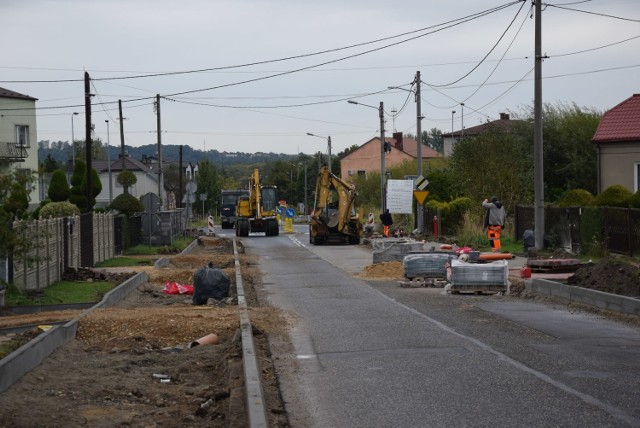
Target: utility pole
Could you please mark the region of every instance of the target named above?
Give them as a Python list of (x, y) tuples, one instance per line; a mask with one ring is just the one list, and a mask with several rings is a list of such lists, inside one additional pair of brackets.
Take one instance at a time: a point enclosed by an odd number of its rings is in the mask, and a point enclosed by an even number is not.
[(121, 149), (121, 151), (122, 171), (125, 171), (126, 167), (125, 166), (125, 149), (124, 132), (123, 121), (122, 104), (121, 100), (118, 100), (119, 112), (120, 131)]
[[(421, 76), (420, 71), (416, 71), (416, 79), (416, 114), (417, 124), (416, 122), (417, 138), (417, 174), (419, 177), (423, 175), (422, 166), (422, 135), (421, 122), (422, 118), (421, 111)], [(417, 229), (421, 235), (423, 232), (424, 222), (423, 205), (419, 202), (417, 212)]]
[[(157, 93), (155, 107), (156, 105), (157, 123), (157, 130), (158, 152), (158, 196), (162, 204), (164, 203), (163, 194), (163, 180), (162, 161), (161, 128), (161, 118), (160, 99), (160, 95)], [(204, 214), (204, 207), (203, 212)]]
[(109, 119), (105, 120), (105, 121), (107, 125), (107, 156), (108, 166), (109, 188), (109, 204), (113, 203), (112, 202), (112, 175), (111, 171), (110, 152), (110, 138), (109, 123)]
[(382, 199), (381, 204), (382, 212), (385, 212), (386, 206), (386, 179), (385, 156), (385, 141), (384, 118), (384, 105), (381, 100), (379, 107), (380, 128), (381, 150), (381, 193)]
[(534, 196), (535, 200), (534, 211), (535, 230), (534, 232), (536, 249), (544, 249), (545, 226), (544, 221), (544, 185), (543, 162), (543, 145), (542, 104), (542, 61), (543, 59), (541, 51), (541, 0), (534, 0), (535, 10), (535, 53), (534, 76), (534, 178), (535, 182), (534, 189)]
[(332, 146), (331, 141), (331, 136), (328, 136), (327, 140), (328, 142), (328, 169), (330, 173), (332, 172), (332, 168), (331, 165), (332, 161), (331, 154), (331, 150)]
[(177, 207), (182, 208), (183, 185), (183, 145), (179, 145), (179, 183), (178, 194)]
[(84, 77), (85, 101), (85, 135), (86, 165), (87, 169), (86, 174), (86, 180), (87, 186), (86, 190), (87, 206), (88, 212), (93, 212), (93, 206), (91, 202), (93, 198), (93, 191), (92, 187), (93, 183), (92, 170), (92, 126), (91, 109), (90, 76), (86, 71)]

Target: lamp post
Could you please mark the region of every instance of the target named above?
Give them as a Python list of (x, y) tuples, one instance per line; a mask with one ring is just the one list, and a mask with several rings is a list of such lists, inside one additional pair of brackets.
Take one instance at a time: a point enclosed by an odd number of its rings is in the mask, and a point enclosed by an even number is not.
[(110, 140), (109, 123), (109, 119), (105, 120), (105, 121), (107, 125), (107, 156), (108, 166), (109, 188), (109, 204), (113, 203), (112, 202), (112, 175), (111, 171), (110, 152)]
[(73, 112), (71, 116), (72, 134), (72, 143), (71, 141), (72, 149), (72, 169), (75, 170), (75, 146), (74, 127), (74, 119), (73, 121), (74, 116), (80, 114), (77, 112)]
[[(380, 101), (380, 105), (377, 109), (379, 113), (380, 125), (380, 143), (381, 165), (381, 169), (380, 173), (381, 177), (381, 207), (383, 213), (386, 209), (385, 186), (386, 171), (385, 164), (385, 141), (384, 118), (384, 103)], [(358, 105), (360, 105), (371, 108), (376, 109), (376, 107), (361, 103), (352, 100), (348, 100), (348, 103)]]
[(328, 169), (330, 173), (332, 172), (331, 161), (331, 147), (332, 149), (331, 142), (331, 136), (326, 137), (307, 132), (307, 136), (312, 136), (324, 139), (327, 141), (328, 145), (328, 160), (327, 158), (328, 165)]
[(462, 140), (464, 135), (464, 103), (460, 103), (461, 107), (461, 135), (460, 139)]
[(451, 115), (452, 113), (451, 124), (451, 131), (452, 147), (453, 149), (454, 135), (454, 116), (456, 112), (455, 110), (452, 110)]

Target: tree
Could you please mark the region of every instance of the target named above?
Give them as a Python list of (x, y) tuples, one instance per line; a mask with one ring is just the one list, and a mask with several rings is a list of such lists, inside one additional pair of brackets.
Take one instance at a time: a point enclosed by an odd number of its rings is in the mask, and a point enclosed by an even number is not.
[(51, 180), (48, 191), (48, 195), (49, 199), (53, 202), (58, 202), (67, 201), (71, 195), (71, 191), (67, 181), (66, 173), (60, 169), (56, 169), (52, 175)]
[[(96, 196), (99, 195), (102, 190), (102, 185), (99, 177), (95, 169), (93, 167), (91, 171), (92, 177), (92, 199), (88, 205), (87, 209), (95, 207), (96, 200)], [(81, 189), (86, 196), (87, 188), (86, 175), (83, 179), (81, 186)]]
[[(546, 201), (555, 201), (562, 197), (567, 191), (574, 189), (585, 189), (594, 195), (597, 191), (597, 174), (596, 149), (591, 141), (602, 116), (600, 112), (594, 109), (582, 108), (574, 104), (569, 105), (558, 103), (557, 105), (545, 104), (543, 108), (544, 196)], [(521, 137), (529, 141), (533, 141), (533, 112), (531, 109), (519, 116), (526, 121), (527, 126), (516, 128)]]
[(458, 181), (465, 195), (474, 201), (478, 201), (478, 207), (483, 199), (496, 195), (503, 202), (508, 213), (513, 212), (516, 204), (530, 204), (533, 199), (533, 152), (530, 140), (521, 137), (519, 133), (496, 127), (490, 126), (486, 132), (476, 137), (466, 138), (456, 144), (450, 160), (453, 175)]
[(123, 192), (128, 194), (128, 189), (132, 186), (137, 182), (137, 178), (133, 172), (125, 170), (118, 174), (117, 178), (117, 182), (123, 187)]
[(29, 194), (27, 189), (35, 180), (33, 176), (25, 174), (20, 171), (15, 171), (0, 174), (0, 257), (5, 257), (12, 256), (30, 263), (37, 259), (32, 255), (32, 251), (38, 244), (30, 239), (25, 239), (23, 234), (20, 229), (27, 226), (18, 226), (17, 229), (12, 226), (13, 221), (26, 218), (29, 204)]
[[(107, 160), (106, 147), (100, 138), (90, 140), (92, 141), (92, 159), (101, 160)], [(86, 159), (86, 140), (79, 140), (75, 139), (73, 143), (75, 150), (75, 155), (76, 161)]]
[(86, 193), (82, 191), (82, 186), (83, 180), (86, 174), (86, 164), (80, 160), (76, 160), (75, 167), (73, 173), (71, 177), (71, 194), (68, 200), (79, 208), (81, 212), (85, 212), (87, 205), (86, 197)]
[(204, 206), (203, 216), (207, 212), (217, 212), (222, 188), (222, 177), (215, 166), (207, 160), (205, 160), (198, 163), (198, 172), (196, 176), (197, 192), (198, 195), (204, 193), (206, 197), (203, 205), (201, 201), (199, 207)]
[(56, 170), (60, 168), (58, 163), (53, 157), (51, 153), (48, 153), (43, 163), (44, 171), (48, 173), (51, 173)]

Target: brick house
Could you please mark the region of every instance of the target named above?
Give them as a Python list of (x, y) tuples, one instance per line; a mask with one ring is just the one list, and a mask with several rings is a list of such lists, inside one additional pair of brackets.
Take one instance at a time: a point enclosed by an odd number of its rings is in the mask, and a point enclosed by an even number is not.
[(597, 161), (598, 193), (613, 185), (621, 185), (633, 192), (640, 190), (640, 94), (635, 94), (608, 111), (602, 117), (592, 141), (597, 147)]
[[(365, 175), (371, 172), (380, 172), (381, 162), (380, 153), (381, 155), (380, 138), (375, 137), (365, 143), (357, 149), (341, 159), (341, 177), (348, 181), (352, 176), (359, 175)], [(391, 137), (385, 139), (386, 142), (390, 144), (390, 151), (385, 154), (385, 167), (388, 168), (402, 163), (406, 161), (412, 161), (417, 159), (417, 141), (412, 138), (404, 138), (401, 132), (397, 132)], [(438, 152), (424, 145), (422, 147), (422, 156), (423, 160), (431, 158), (442, 157)]]

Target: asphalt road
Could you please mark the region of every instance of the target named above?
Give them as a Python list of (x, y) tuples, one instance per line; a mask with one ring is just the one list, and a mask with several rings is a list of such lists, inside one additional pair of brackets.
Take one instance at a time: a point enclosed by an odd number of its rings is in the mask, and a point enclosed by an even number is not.
[[(264, 290), (271, 304), (291, 314), (292, 326), (289, 336), (292, 346), (274, 338), (272, 349), (290, 422), (295, 427), (338, 427), (563, 426), (567, 427), (640, 426), (640, 329), (579, 312), (571, 312), (564, 307), (500, 296), (448, 295), (436, 288), (402, 288), (392, 281), (365, 281), (352, 276), (372, 261), (370, 250), (360, 246), (311, 246), (304, 227), (296, 226), (297, 234), (266, 238), (263, 234), (242, 239), (248, 253), (259, 257), (264, 277)], [(219, 231), (232, 236), (234, 231)]]

